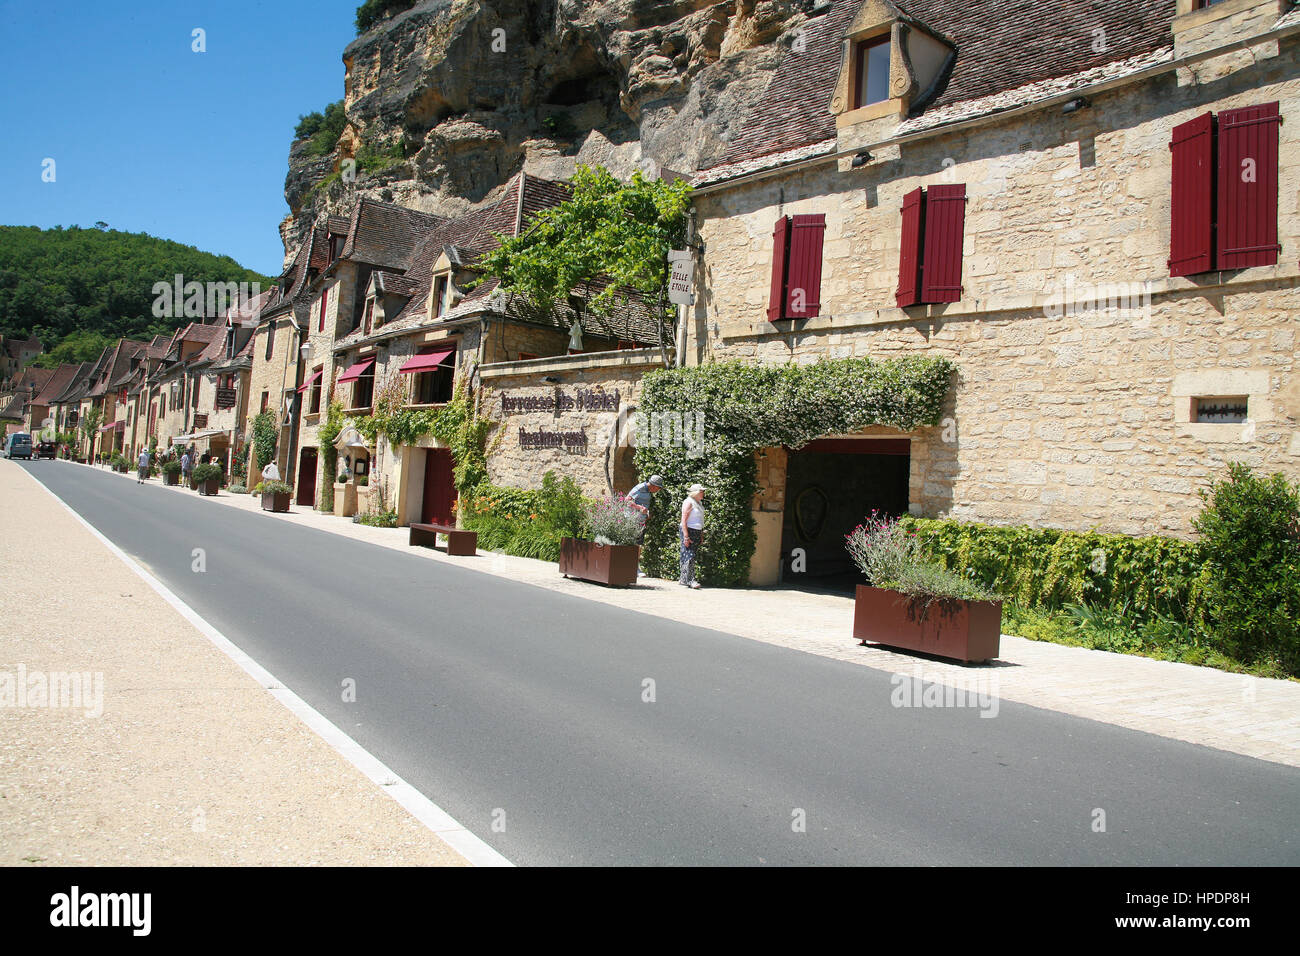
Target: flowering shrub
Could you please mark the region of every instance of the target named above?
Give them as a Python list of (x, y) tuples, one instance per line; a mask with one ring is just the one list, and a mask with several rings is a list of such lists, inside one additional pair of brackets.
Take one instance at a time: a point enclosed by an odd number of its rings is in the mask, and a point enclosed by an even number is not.
[(642, 515), (626, 498), (619, 496), (611, 496), (599, 499), (591, 503), (587, 510), (587, 520), (593, 540), (600, 544), (619, 545), (631, 545), (636, 544), (642, 529)]
[(969, 578), (962, 576), (926, 559), (914, 532), (895, 519), (874, 512), (846, 537), (846, 548), (854, 561), (872, 586), (900, 591), (920, 599), (997, 600), (998, 596)]

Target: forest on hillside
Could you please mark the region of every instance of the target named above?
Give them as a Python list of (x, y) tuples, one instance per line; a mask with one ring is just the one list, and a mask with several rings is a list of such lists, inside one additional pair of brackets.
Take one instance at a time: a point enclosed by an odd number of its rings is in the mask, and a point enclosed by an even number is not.
[(194, 318), (154, 316), (155, 283), (173, 283), (179, 273), (185, 281), (258, 283), (264, 291), (273, 280), (240, 266), (233, 258), (206, 253), (194, 247), (140, 233), (119, 232), (102, 225), (93, 228), (0, 226), (0, 335), (40, 339), (47, 351), (37, 364), (57, 364), (57, 360), (80, 361), (97, 356), (104, 344), (121, 336), (141, 338), (171, 332)]

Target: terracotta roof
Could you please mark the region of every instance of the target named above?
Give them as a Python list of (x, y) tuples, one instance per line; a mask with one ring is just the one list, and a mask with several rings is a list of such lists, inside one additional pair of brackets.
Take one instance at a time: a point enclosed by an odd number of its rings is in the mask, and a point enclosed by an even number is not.
[(64, 389), (54, 398), (53, 403), (64, 404), (80, 400), (88, 389), (89, 375), (94, 367), (93, 363), (80, 363), (66, 382)]
[(22, 421), (24, 416), (24, 399), (16, 394), (0, 412), (0, 420), (11, 420)]
[(388, 203), (362, 198), (356, 205), (340, 257), (396, 271), (405, 271), (410, 268), (417, 238), (447, 221), (445, 218)]
[(34, 390), (38, 394), (53, 375), (55, 370), (40, 368), (29, 365), (22, 368), (10, 383), (10, 388), (15, 391), (22, 390)]
[(63, 364), (52, 370), (52, 374), (41, 390), (33, 400), (33, 403), (42, 406), (48, 406), (54, 403), (61, 392), (65, 390), (80, 366), (75, 364)]
[[(1138, 57), (1154, 55), (1172, 44), (1170, 28), (1176, 0), (1002, 0), (975, 4), (964, 0), (906, 0), (896, 5), (904, 18), (911, 18), (954, 45), (957, 57), (926, 100), (914, 103), (908, 122), (931, 112), (1021, 89), (1031, 96), (1034, 84), (1079, 74)], [(763, 95), (757, 98), (748, 119), (723, 156), (721, 166), (735, 166), (761, 157), (826, 143), (836, 137), (836, 126), (829, 106), (839, 74), (843, 38), (860, 6), (859, 0), (836, 0), (827, 14), (811, 19), (803, 28), (804, 50), (786, 50)], [(720, 179), (711, 168), (707, 181)]]

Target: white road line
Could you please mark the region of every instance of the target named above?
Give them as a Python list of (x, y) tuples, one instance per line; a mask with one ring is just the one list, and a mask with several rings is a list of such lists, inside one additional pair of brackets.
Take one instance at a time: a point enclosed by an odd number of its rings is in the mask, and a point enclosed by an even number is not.
[(31, 472), (26, 472), (33, 480), (197, 629), (252, 677), (277, 700), (412, 815), (475, 866), (514, 866), (510, 861), (404, 780), (327, 718), (305, 702), (208, 622), (157, 578), (88, 522)]

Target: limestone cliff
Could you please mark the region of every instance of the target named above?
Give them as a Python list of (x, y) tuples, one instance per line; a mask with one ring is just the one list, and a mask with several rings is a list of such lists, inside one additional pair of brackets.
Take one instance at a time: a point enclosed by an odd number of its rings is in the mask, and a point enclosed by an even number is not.
[[(339, 212), (361, 193), (439, 214), (456, 214), (490, 194), (520, 169), (553, 179), (568, 176), (577, 162), (601, 163), (623, 175), (635, 168), (688, 171), (715, 163), (803, 21), (824, 12), (829, 0), (427, 0), (374, 26), (343, 50), (346, 126), (335, 153), (323, 159), (306, 155), (304, 140), (292, 145), (285, 194), (292, 211), (281, 226), (287, 249), (296, 246), (314, 214)], [(341, 176), (346, 159), (357, 160), (355, 182)]]

